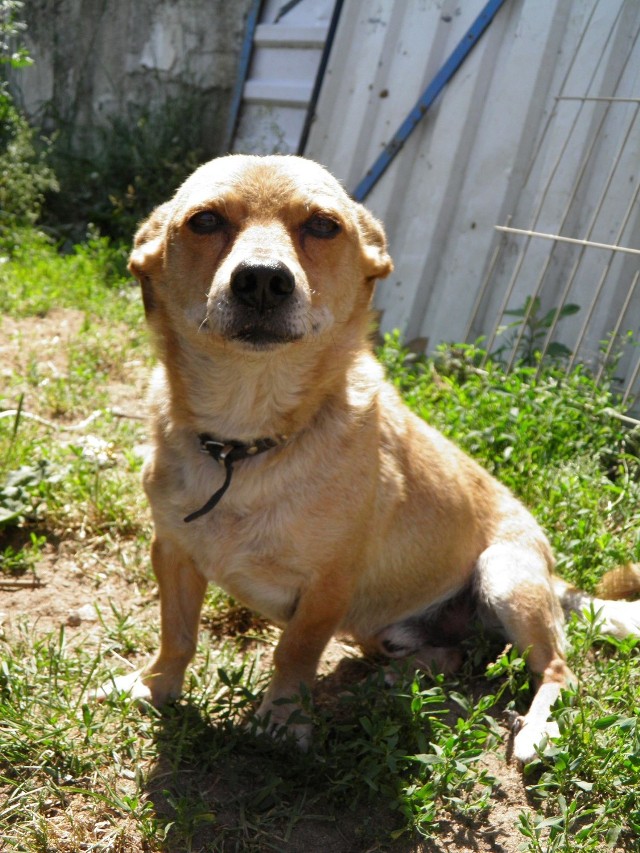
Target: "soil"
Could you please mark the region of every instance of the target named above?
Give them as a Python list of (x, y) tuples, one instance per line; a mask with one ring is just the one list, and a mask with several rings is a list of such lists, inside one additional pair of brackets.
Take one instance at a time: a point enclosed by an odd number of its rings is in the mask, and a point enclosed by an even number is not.
[[(107, 612), (112, 605), (134, 614), (142, 622), (158, 618), (154, 591), (146, 582), (139, 585), (122, 571), (123, 560), (87, 542), (75, 538), (48, 545), (33, 574), (15, 578), (0, 576), (0, 631), (10, 631), (21, 623), (28, 623), (31, 631), (43, 636), (65, 625), (68, 642), (98, 640), (105, 630), (96, 616), (96, 606)], [(491, 811), (482, 821), (466, 823), (443, 819), (437, 839), (425, 841), (399, 841), (386, 848), (367, 848), (433, 853), (517, 853), (524, 840), (517, 828), (518, 814), (529, 809), (526, 789), (521, 772), (509, 758), (507, 749), (502, 745), (482, 759), (487, 769), (497, 780)], [(81, 329), (82, 313), (73, 311), (59, 311), (42, 318), (2, 321), (0, 355), (2, 362), (24, 372), (36, 352), (38, 361), (53, 374), (65, 371), (65, 350), (68, 343)], [(365, 847), (354, 848), (356, 816), (346, 807), (343, 814), (332, 824), (311, 817), (298, 823), (283, 850), (310, 853), (365, 853)], [(346, 645), (332, 641), (322, 661), (317, 701), (328, 702), (328, 689), (333, 690), (357, 657), (357, 651)], [(236, 637), (256, 628), (266, 629), (266, 623), (262, 623), (240, 606), (211, 619), (202, 627), (217, 638)], [(120, 409), (139, 412), (142, 377), (136, 372), (130, 384), (119, 382), (113, 385), (113, 401)], [(88, 835), (95, 837), (102, 824), (96, 824), (92, 815), (78, 812), (74, 818), (77, 827), (85, 819)], [(32, 404), (37, 412), (36, 395), (25, 386), (25, 411)], [(509, 732), (502, 726), (506, 744)], [(103, 820), (105, 833), (111, 824)], [(214, 795), (216, 783), (211, 779)]]

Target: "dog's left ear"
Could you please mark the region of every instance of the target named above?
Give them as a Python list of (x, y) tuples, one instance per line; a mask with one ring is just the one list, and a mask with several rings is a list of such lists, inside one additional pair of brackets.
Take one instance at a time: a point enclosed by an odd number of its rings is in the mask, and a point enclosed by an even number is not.
[(364, 206), (356, 203), (356, 210), (367, 279), (372, 279), (384, 278), (390, 274), (393, 269), (393, 262), (387, 250), (387, 241), (383, 226)]

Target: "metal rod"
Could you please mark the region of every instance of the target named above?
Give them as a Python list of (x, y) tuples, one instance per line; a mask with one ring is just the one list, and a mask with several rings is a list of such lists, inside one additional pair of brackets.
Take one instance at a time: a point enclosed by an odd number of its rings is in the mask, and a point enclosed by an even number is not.
[(635, 103), (640, 104), (640, 98), (615, 97), (595, 96), (570, 96), (563, 95), (559, 96), (555, 96), (555, 100), (578, 101), (587, 102), (585, 101), (594, 102), (619, 103)]
[(630, 397), (634, 385), (640, 374), (640, 356), (639, 356), (634, 370), (632, 373), (627, 385), (624, 395), (622, 399), (622, 405), (625, 405)]
[(322, 54), (315, 80), (310, 102), (306, 113), (305, 120), (297, 150), (298, 155), (303, 155), (306, 147), (313, 122), (316, 117), (316, 109), (334, 41), (340, 18), (344, 0), (336, 0)]
[(619, 331), (621, 325), (640, 277), (640, 270), (638, 270), (634, 277), (619, 315), (614, 328), (610, 334), (610, 339), (606, 350), (603, 356), (602, 362), (595, 378), (595, 385), (599, 384), (605, 369)]
[[(464, 335), (464, 340), (468, 341), (479, 306), (482, 302), (486, 291), (505, 242), (505, 240), (500, 238), (497, 242), (485, 275), (473, 305)], [(485, 361), (488, 354), (489, 342), (486, 348)], [(495, 337), (495, 333), (491, 341), (491, 345)], [(511, 220), (509, 216), (507, 223)]]
[(636, 255), (640, 255), (640, 249), (636, 249), (609, 244), (573, 238), (566, 237), (554, 234), (539, 232), (531, 230), (514, 228), (506, 226), (494, 226), (495, 230), (508, 233), (517, 234), (530, 237), (536, 237), (554, 241), (568, 243), (595, 248)]

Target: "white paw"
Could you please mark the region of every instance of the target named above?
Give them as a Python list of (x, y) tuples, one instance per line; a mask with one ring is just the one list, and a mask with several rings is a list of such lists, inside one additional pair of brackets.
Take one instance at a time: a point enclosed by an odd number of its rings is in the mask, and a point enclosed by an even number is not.
[(536, 721), (527, 723), (525, 718), (518, 718), (514, 727), (516, 732), (513, 745), (513, 755), (523, 766), (539, 759), (546, 749), (550, 740), (560, 736), (558, 725), (552, 721), (547, 721), (541, 724)]
[(154, 674), (145, 669), (140, 669), (121, 676), (113, 677), (98, 688), (89, 692), (88, 697), (90, 701), (102, 702), (108, 698), (124, 694), (132, 701), (150, 704), (156, 707), (160, 707), (169, 699), (176, 698), (180, 695), (182, 680)]
[(152, 696), (151, 691), (148, 686), (144, 683), (142, 676), (142, 670), (137, 670), (125, 675), (114, 677), (89, 693), (89, 699), (95, 701), (101, 702), (112, 696), (116, 696), (120, 694), (126, 694), (133, 700), (144, 701), (152, 703)]

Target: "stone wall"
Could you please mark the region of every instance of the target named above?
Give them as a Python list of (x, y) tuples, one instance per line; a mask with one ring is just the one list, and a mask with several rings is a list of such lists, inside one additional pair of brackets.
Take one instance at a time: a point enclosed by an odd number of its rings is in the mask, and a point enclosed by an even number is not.
[(26, 43), (34, 62), (30, 68), (13, 71), (10, 82), (13, 93), (29, 118), (48, 133), (66, 131), (75, 149), (95, 143), (99, 129), (115, 118), (136, 121), (139, 116), (161, 109), (163, 105), (193, 99), (194, 110), (200, 111), (200, 138), (193, 143), (211, 156), (221, 152), (250, 0), (27, 0), (20, 14), (27, 24)]

